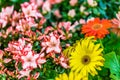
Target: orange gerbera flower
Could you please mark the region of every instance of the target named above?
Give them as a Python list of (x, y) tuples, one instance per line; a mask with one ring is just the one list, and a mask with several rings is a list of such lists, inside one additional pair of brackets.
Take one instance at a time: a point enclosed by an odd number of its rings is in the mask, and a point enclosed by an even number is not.
[(110, 20), (103, 19), (101, 20), (98, 18), (93, 19), (95, 20), (91, 20), (87, 22), (87, 23), (82, 26), (82, 33), (86, 35), (84, 36), (95, 36), (97, 38), (101, 38), (105, 37), (105, 35), (109, 34), (109, 31), (107, 29), (111, 27), (112, 25), (110, 21)]

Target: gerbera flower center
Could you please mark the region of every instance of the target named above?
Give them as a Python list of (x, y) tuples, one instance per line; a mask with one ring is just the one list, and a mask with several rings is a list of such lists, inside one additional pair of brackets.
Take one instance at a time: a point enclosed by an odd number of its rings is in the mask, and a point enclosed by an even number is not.
[(86, 55), (82, 57), (82, 63), (85, 65), (89, 64), (91, 60), (89, 56), (87, 55)]
[(97, 30), (101, 28), (102, 26), (102, 24), (95, 24), (91, 27), (95, 30)]

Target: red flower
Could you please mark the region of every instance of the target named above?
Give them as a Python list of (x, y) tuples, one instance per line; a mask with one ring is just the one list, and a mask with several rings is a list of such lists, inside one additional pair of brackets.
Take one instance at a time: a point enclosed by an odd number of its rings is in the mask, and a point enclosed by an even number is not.
[(95, 18), (94, 20), (90, 20), (85, 24), (82, 26), (82, 33), (86, 35), (84, 36), (95, 36), (97, 38), (104, 38), (105, 36), (105, 35), (109, 34), (109, 31), (107, 29), (111, 27), (112, 25), (110, 21), (105, 19), (100, 20), (99, 18)]

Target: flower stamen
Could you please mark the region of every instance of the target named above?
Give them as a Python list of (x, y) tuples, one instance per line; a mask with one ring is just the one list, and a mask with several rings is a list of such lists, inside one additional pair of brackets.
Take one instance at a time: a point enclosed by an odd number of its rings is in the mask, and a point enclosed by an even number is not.
[(88, 55), (84, 55), (82, 58), (82, 63), (85, 65), (89, 64), (91, 60), (89, 56)]
[(101, 24), (94, 24), (92, 28), (95, 30), (98, 30), (103, 27), (102, 26)]

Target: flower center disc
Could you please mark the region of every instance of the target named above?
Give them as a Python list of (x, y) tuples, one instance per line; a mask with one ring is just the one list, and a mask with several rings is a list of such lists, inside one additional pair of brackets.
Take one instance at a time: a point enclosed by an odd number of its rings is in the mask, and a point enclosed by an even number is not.
[(97, 30), (101, 28), (103, 26), (100, 24), (94, 24), (93, 27), (94, 30)]
[(29, 62), (33, 61), (29, 58), (26, 60)]
[(51, 44), (54, 48), (56, 45), (56, 43), (52, 42)]
[(89, 56), (87, 55), (86, 55), (82, 57), (82, 63), (85, 65), (89, 64), (91, 60)]

